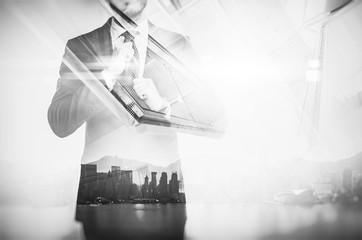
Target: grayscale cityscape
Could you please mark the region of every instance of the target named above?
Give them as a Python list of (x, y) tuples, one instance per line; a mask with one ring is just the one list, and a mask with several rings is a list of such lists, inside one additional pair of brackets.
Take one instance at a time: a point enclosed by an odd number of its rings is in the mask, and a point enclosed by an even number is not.
[(153, 203), (162, 202), (185, 203), (185, 193), (183, 192), (183, 183), (180, 179), (179, 181), (177, 172), (172, 172), (169, 182), (167, 172), (162, 172), (158, 180), (157, 172), (151, 172), (150, 178), (147, 174), (144, 178), (144, 183), (141, 185), (137, 185), (133, 180), (133, 170), (123, 170), (118, 166), (111, 166), (111, 170), (107, 172), (97, 172), (97, 164), (82, 164), (78, 195), (78, 204), (98, 204), (121, 203)]

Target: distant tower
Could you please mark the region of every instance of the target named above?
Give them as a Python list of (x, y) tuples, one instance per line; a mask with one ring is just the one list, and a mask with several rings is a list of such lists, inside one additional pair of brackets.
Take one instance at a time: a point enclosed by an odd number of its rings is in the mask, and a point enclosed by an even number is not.
[(120, 172), (121, 174), (120, 166), (111, 166), (111, 171), (113, 178), (114, 184), (117, 184), (119, 182), (120, 178)]
[(133, 184), (132, 170), (121, 170), (121, 176), (117, 191), (118, 193), (118, 198), (123, 199), (121, 200), (126, 200), (130, 199), (131, 193), (132, 195), (131, 188)]
[(120, 174), (120, 170), (121, 172), (120, 167), (121, 166), (111, 166), (111, 170), (112, 174)]
[(81, 164), (81, 173), (78, 191), (78, 202), (92, 201), (95, 197), (96, 193), (97, 181), (97, 165), (93, 164)]
[(329, 179), (332, 185), (332, 191), (334, 192), (338, 192), (338, 189), (339, 191), (342, 185), (342, 179), (340, 174), (336, 172), (332, 172), (331, 174), (330, 172), (330, 176)]
[(111, 172), (109, 171), (107, 174), (106, 180), (105, 193), (105, 197), (112, 200), (116, 197), (116, 192), (115, 185), (113, 181), (113, 176)]
[(171, 199), (174, 200), (179, 200), (179, 185), (177, 172), (173, 172), (171, 176), (171, 178), (169, 184), (169, 194)]
[(157, 172), (151, 172), (151, 180), (150, 185), (153, 185), (151, 186), (156, 187), (157, 186), (157, 182), (156, 178)]
[(144, 198), (148, 198), (149, 196), (149, 185), (148, 180), (149, 182), (148, 176), (146, 175), (143, 186), (142, 187), (142, 197)]
[(352, 180), (353, 174), (353, 170), (350, 168), (346, 168), (343, 173), (343, 187), (346, 191), (348, 194), (352, 194), (353, 190), (353, 184)]
[(128, 183), (132, 184), (133, 182), (132, 170), (121, 170), (121, 177), (120, 182), (123, 183)]
[(359, 183), (360, 177), (360, 173), (356, 170), (352, 170), (352, 193), (353, 195), (357, 195), (358, 189), (357, 189), (359, 184), (358, 181)]
[(360, 173), (358, 173), (356, 183), (354, 190), (354, 194), (358, 196), (361, 200), (362, 198), (362, 174)]
[(166, 198), (168, 197), (167, 182), (167, 174), (166, 172), (162, 172), (159, 184), (159, 189), (158, 187), (159, 193), (159, 197), (162, 198)]
[(97, 180), (97, 165), (95, 164), (81, 164), (81, 175), (80, 180), (81, 184), (84, 183), (89, 183), (96, 182)]
[(145, 178), (145, 184), (144, 182), (145, 186), (149, 187), (148, 186), (148, 182), (149, 180), (147, 174)]
[(157, 188), (157, 182), (156, 178), (157, 172), (151, 172), (151, 181), (149, 185), (149, 197), (154, 197), (152, 198), (156, 197), (157, 193), (156, 188), (157, 190), (156, 186)]

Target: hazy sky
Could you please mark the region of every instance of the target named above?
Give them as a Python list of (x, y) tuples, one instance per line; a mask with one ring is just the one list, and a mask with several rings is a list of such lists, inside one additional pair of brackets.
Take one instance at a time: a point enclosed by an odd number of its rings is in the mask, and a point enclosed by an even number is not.
[[(304, 75), (308, 60), (312, 58), (312, 45), (318, 35), (313, 27), (302, 29), (294, 17), (303, 16), (290, 4), (296, 1), (264, 1), (258, 5), (251, 1), (240, 1), (234, 9), (225, 4), (226, 13), (211, 1), (203, 0), (183, 15), (161, 22), (166, 13), (153, 8), (152, 19), (164, 26), (189, 35), (204, 65), (203, 72), (207, 81), (215, 90), (225, 104), (229, 118), (229, 128), (224, 138), (216, 140), (184, 135), (180, 136), (181, 155), (185, 158), (184, 168), (211, 166), (210, 171), (218, 169), (222, 165), (228, 169), (256, 169), (263, 158), (276, 163), (286, 161), (292, 157), (305, 157), (295, 155), (299, 137), (300, 118), (306, 87)], [(45, 189), (52, 184), (51, 176), (61, 176), (62, 181), (72, 184), (77, 184), (78, 179), (73, 177), (78, 173), (84, 138), (83, 127), (67, 139), (59, 139), (50, 130), (47, 120), (47, 110), (54, 93), (62, 54), (67, 40), (102, 25), (109, 16), (95, 0), (25, 1), (0, 1), (1, 56), (0, 63), (1, 84), (0, 93), (1, 122), (0, 127), (0, 190), (0, 201), (8, 201), (18, 196), (35, 197), (27, 193), (33, 189)], [(308, 153), (307, 157), (316, 160), (335, 160), (351, 156), (362, 150), (361, 98), (362, 56), (362, 4), (358, 1), (354, 6), (329, 24), (326, 51), (326, 75), (328, 79), (323, 90), (321, 110), (321, 120), (317, 155)], [(15, 182), (16, 189), (8, 187), (9, 182)], [(52, 192), (49, 197), (55, 197), (62, 193)]]

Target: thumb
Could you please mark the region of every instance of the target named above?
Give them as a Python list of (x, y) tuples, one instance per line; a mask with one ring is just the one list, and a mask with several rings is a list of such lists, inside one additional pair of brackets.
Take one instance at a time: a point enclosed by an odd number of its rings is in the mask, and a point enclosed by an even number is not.
[(132, 43), (131, 42), (127, 42), (123, 44), (126, 48), (132, 48)]
[(124, 43), (124, 38), (125, 40), (124, 36), (120, 36), (120, 37), (116, 39), (115, 44), (114, 44), (116, 49), (120, 48), (123, 43)]

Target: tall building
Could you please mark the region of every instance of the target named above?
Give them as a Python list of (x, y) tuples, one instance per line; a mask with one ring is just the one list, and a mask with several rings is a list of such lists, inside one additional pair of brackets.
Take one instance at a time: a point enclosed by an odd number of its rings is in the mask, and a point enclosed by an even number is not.
[(107, 177), (107, 173), (99, 172), (97, 174), (97, 190), (96, 197), (104, 197), (106, 193), (106, 185)]
[(335, 192), (336, 192), (341, 188), (342, 184), (342, 178), (340, 174), (336, 172), (331, 172), (333, 173), (330, 173), (329, 179), (332, 185), (332, 191)]
[(96, 191), (97, 185), (97, 165), (93, 164), (81, 164), (81, 173), (78, 192), (78, 198), (77, 202), (79, 203), (92, 202), (94, 198), (97, 193)]
[(182, 178), (181, 176), (181, 180), (178, 181), (179, 188), (179, 192), (178, 197), (179, 197), (178, 201), (182, 203), (185, 203), (186, 201), (185, 191), (184, 187), (184, 183), (182, 179)]
[(150, 185), (154, 186), (155, 188), (157, 186), (157, 182), (156, 178), (157, 172), (151, 172), (151, 180)]
[(169, 193), (170, 199), (175, 200), (179, 200), (179, 185), (177, 172), (173, 172), (171, 175), (171, 178), (169, 184)]
[(112, 174), (115, 173), (120, 173), (120, 166), (111, 166), (111, 170)]
[(81, 164), (81, 178), (80, 176), (81, 183), (89, 183), (94, 181), (95, 183), (97, 180), (97, 165), (95, 164)]
[(159, 193), (158, 197), (161, 198), (166, 198), (168, 197), (167, 180), (167, 174), (166, 172), (162, 172), (160, 179), (158, 188), (159, 192)]
[(353, 195), (357, 195), (358, 190), (357, 189), (358, 187), (361, 174), (358, 172), (360, 171), (354, 170), (352, 172), (352, 193)]
[(356, 183), (354, 189), (354, 194), (360, 198), (362, 199), (362, 174), (360, 173), (359, 172), (357, 178)]
[(116, 191), (115, 184), (113, 180), (113, 176), (111, 172), (109, 171), (107, 175), (105, 187), (105, 197), (108, 199), (112, 200), (116, 198)]
[(145, 186), (149, 187), (148, 186), (148, 182), (149, 180), (147, 174), (145, 178), (145, 184), (144, 182)]
[(157, 197), (157, 182), (156, 178), (157, 172), (151, 172), (151, 181), (149, 185), (149, 197), (152, 197), (153, 198)]
[(120, 182), (123, 183), (127, 183), (132, 184), (133, 182), (132, 170), (121, 170), (121, 175)]
[(111, 166), (111, 172), (113, 175), (117, 174), (115, 175), (120, 175), (121, 169), (120, 171), (120, 166)]
[(346, 168), (343, 173), (343, 188), (345, 189), (346, 193), (347, 193), (351, 194), (353, 189), (352, 182), (353, 170), (350, 168)]
[(133, 183), (132, 170), (121, 170), (121, 176), (119, 184), (117, 187), (118, 197), (119, 198), (123, 200), (129, 200), (131, 195), (132, 195), (132, 187)]
[(144, 180), (144, 185), (143, 183), (141, 191), (142, 193), (142, 197), (144, 198), (148, 198), (149, 196), (149, 185), (148, 181), (149, 181), (147, 174)]
[(120, 166), (111, 166), (111, 171), (113, 179), (113, 181), (115, 185), (120, 181), (121, 173)]

